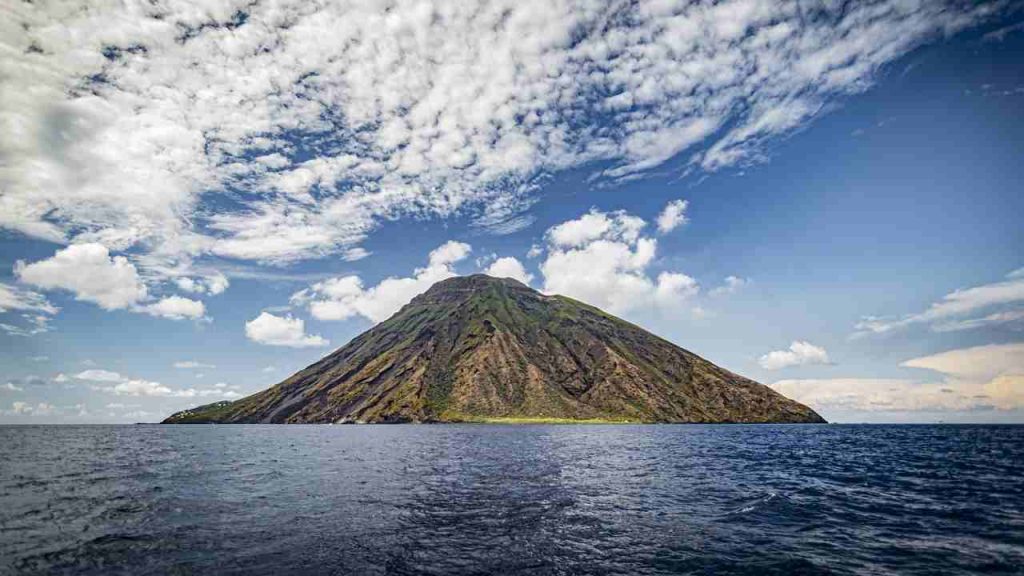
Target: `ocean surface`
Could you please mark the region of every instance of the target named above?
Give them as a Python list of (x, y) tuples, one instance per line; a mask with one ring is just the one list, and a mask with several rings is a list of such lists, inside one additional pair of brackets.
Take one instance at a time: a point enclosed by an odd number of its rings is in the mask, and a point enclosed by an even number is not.
[(651, 426), (432, 425), (336, 426), (12, 426), (0, 427), (0, 574), (981, 574), (1024, 574), (1024, 426), (667, 425)]

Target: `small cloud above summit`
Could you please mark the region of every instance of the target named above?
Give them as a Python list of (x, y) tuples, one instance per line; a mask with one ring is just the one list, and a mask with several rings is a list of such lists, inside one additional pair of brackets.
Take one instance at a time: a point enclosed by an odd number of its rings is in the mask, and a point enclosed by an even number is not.
[[(529, 252), (532, 258), (544, 257), (539, 266), (545, 292), (567, 295), (615, 313), (657, 308), (674, 311), (701, 291), (695, 279), (681, 272), (669, 270), (651, 271), (657, 248), (657, 239), (642, 235), (647, 223), (644, 219), (624, 211), (606, 212), (593, 208), (578, 217), (551, 226), (544, 234), (545, 246), (534, 245)], [(312, 316), (319, 320), (343, 320), (361, 316), (376, 323), (388, 318), (415, 297), (437, 282), (457, 275), (453, 265), (466, 259), (473, 250), (469, 244), (449, 240), (429, 253), (427, 266), (415, 269), (410, 277), (389, 277), (367, 288), (358, 274), (332, 278), (315, 283), (291, 296), (290, 304), (307, 308)], [(512, 278), (529, 285), (535, 278), (516, 257), (488, 254), (475, 262), (487, 276)], [(685, 220), (686, 200), (670, 202), (662, 219), (675, 227)], [(738, 287), (743, 281), (734, 277), (731, 286)]]
[(380, 322), (389, 317), (413, 298), (437, 282), (457, 275), (452, 265), (467, 259), (473, 248), (465, 242), (448, 241), (429, 252), (426, 267), (414, 269), (412, 276), (399, 278), (393, 277), (386, 278), (374, 286), (364, 287), (362, 278), (357, 275), (351, 275), (331, 278), (315, 283), (291, 296), (290, 302), (294, 305), (307, 307), (313, 317), (319, 320), (343, 320), (358, 316), (364, 317), (375, 323)]
[(545, 236), (547, 243), (546, 257), (539, 267), (544, 279), (544, 291), (570, 296), (614, 313), (624, 313), (635, 310), (656, 307), (671, 309), (677, 308), (686, 300), (699, 292), (699, 286), (695, 279), (678, 271), (663, 271), (653, 277), (649, 270), (653, 263), (657, 249), (657, 240), (641, 234), (647, 223), (641, 218), (623, 211), (607, 213), (594, 209), (579, 217), (554, 226), (548, 230)]
[(502, 257), (497, 259), (488, 266), (484, 273), (497, 278), (512, 278), (521, 282), (524, 284), (529, 285), (533, 278), (533, 275), (527, 272), (521, 262), (517, 259), (513, 257)]

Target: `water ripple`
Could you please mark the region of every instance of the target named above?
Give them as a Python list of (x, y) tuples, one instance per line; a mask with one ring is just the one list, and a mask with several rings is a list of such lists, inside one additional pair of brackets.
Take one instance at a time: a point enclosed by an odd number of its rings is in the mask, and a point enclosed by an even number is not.
[(0, 427), (0, 574), (156, 574), (179, 573), (274, 574), (919, 574), (1024, 574), (1024, 426), (487, 426), (388, 426)]

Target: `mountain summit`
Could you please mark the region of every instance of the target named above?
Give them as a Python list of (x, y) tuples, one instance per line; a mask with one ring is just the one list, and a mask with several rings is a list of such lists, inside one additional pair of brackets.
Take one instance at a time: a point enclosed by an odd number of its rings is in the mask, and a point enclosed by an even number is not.
[(418, 296), (389, 319), (373, 327), (333, 353), (269, 389), (234, 402), (221, 402), (173, 414), (164, 423), (255, 423), (418, 422), (586, 420), (654, 422), (825, 422), (815, 411), (753, 381), (730, 372), (632, 324), (568, 297), (542, 294), (513, 279), (474, 275), (443, 280)]

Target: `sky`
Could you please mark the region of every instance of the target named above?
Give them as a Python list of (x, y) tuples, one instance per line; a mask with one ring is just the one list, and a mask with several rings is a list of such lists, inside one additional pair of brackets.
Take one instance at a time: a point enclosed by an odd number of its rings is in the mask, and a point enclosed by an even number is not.
[(765, 383), (836, 422), (1024, 422), (1024, 8), (1013, 2), (882, 1), (871, 3), (738, 0), (716, 2), (258, 2), (0, 2), (0, 423), (116, 423), (157, 421), (183, 408), (245, 396), (279, 382), (384, 319), (439, 279), (482, 271), (597, 305), (735, 372)]

